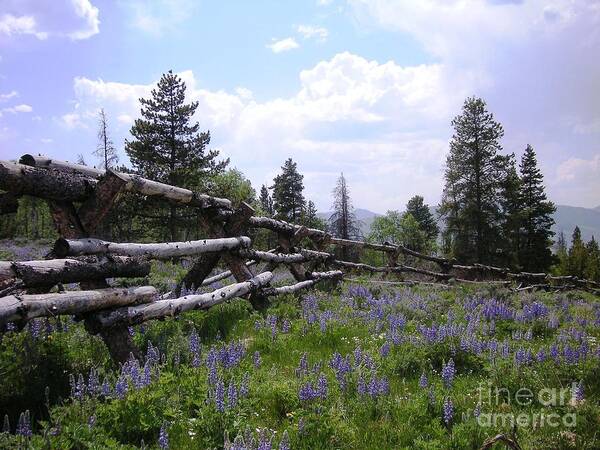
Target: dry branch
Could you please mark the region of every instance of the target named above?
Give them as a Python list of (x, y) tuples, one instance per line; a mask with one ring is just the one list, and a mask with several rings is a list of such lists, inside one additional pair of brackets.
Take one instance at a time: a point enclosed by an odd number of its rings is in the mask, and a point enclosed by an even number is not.
[(270, 296), (285, 294), (291, 294), (303, 289), (310, 288), (320, 281), (327, 279), (341, 279), (343, 276), (343, 272), (339, 271), (331, 271), (327, 272), (314, 272), (309, 274), (311, 278), (297, 283), (293, 285), (264, 289), (263, 292), (265, 295)]
[(69, 283), (118, 277), (140, 277), (147, 276), (150, 271), (150, 264), (136, 259), (116, 256), (110, 258), (89, 256), (76, 259), (39, 260), (20, 262), (8, 262), (0, 261), (0, 281), (10, 278), (21, 279), (23, 287), (33, 287), (52, 286), (59, 283)]
[(138, 256), (162, 259), (185, 256), (191, 256), (240, 248), (248, 248), (251, 243), (250, 238), (244, 236), (233, 238), (209, 239), (194, 241), (140, 244), (136, 243), (116, 243), (108, 242), (97, 239), (82, 239), (72, 240), (60, 238), (55, 242), (53, 250), (54, 254), (59, 257), (98, 254), (108, 254), (128, 256)]
[(131, 307), (126, 307), (100, 313), (95, 316), (94, 320), (102, 327), (110, 327), (120, 324), (136, 324), (149, 320), (178, 315), (183, 312), (196, 309), (207, 309), (235, 297), (243, 296), (262, 287), (269, 283), (273, 276), (271, 272), (265, 272), (247, 281), (226, 286), (210, 293), (186, 296), (175, 299), (159, 300), (149, 304)]
[(10, 322), (24, 322), (39, 317), (51, 317), (59, 315), (74, 315), (83, 314), (107, 308), (112, 308), (127, 305), (151, 302), (157, 295), (156, 288), (149, 286), (128, 289), (114, 288), (85, 291), (72, 291), (60, 293), (27, 295), (16, 295), (0, 298), (0, 328)]

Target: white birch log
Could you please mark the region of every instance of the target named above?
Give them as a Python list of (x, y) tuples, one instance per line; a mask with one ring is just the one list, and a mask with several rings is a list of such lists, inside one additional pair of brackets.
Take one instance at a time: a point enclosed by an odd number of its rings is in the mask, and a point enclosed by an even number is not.
[(240, 248), (248, 248), (251, 244), (250, 238), (243, 236), (241, 237), (231, 238), (209, 239), (194, 241), (159, 243), (116, 243), (104, 241), (97, 239), (79, 239), (73, 240), (61, 238), (56, 241), (53, 250), (55, 255), (59, 257), (98, 254), (110, 254), (114, 255), (148, 257), (159, 259), (167, 259), (175, 257), (200, 255), (204, 253), (219, 252)]
[(9, 278), (21, 279), (23, 287), (31, 287), (52, 286), (58, 283), (69, 283), (118, 277), (142, 277), (148, 275), (150, 271), (150, 266), (149, 262), (126, 257), (115, 256), (110, 258), (104, 257), (89, 256), (76, 259), (64, 259), (5, 262), (0, 260), (0, 281)]
[(155, 288), (151, 286), (144, 286), (130, 289), (114, 288), (84, 291), (69, 291), (61, 293), (25, 295), (14, 295), (0, 298), (0, 328), (9, 322), (26, 321), (39, 317), (53, 317), (59, 315), (74, 315), (127, 305), (151, 302), (158, 294)]
[(186, 296), (175, 299), (164, 299), (145, 305), (121, 308), (110, 311), (102, 312), (96, 315), (95, 320), (101, 327), (110, 327), (120, 324), (135, 324), (150, 320), (179, 315), (180, 313), (195, 309), (204, 310), (233, 298), (243, 296), (268, 284), (273, 276), (271, 272), (264, 272), (249, 280), (244, 282), (232, 284), (214, 291), (210, 293)]

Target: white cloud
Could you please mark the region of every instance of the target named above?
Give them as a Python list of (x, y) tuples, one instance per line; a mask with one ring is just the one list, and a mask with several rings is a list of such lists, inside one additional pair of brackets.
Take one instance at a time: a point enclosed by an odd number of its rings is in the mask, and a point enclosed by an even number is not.
[(61, 116), (59, 120), (60, 124), (68, 129), (81, 128), (87, 128), (88, 126), (84, 123), (82, 118), (80, 114), (76, 113), (68, 113)]
[(14, 90), (6, 94), (0, 94), (0, 102), (4, 102), (11, 99), (12, 98), (18, 97), (18, 92)]
[(279, 53), (288, 51), (299, 47), (299, 45), (294, 38), (290, 37), (279, 40), (274, 39), (272, 43), (266, 45), (266, 47), (270, 49), (275, 53)]
[(600, 202), (600, 153), (597, 153), (589, 159), (575, 158), (569, 158), (561, 163), (556, 170), (556, 180), (552, 181), (555, 200), (558, 203), (565, 203), (577, 206), (597, 206)]
[(53, 139), (51, 138), (41, 138), (40, 141), (41, 142), (45, 144), (49, 144), (53, 142)]
[(172, 32), (177, 30), (178, 26), (190, 18), (193, 13), (195, 13), (199, 6), (199, 2), (195, 0), (156, 0), (152, 2), (144, 0), (126, 0), (121, 3), (131, 12), (133, 26), (147, 33), (160, 36), (167, 32)]
[(50, 37), (65, 37), (75, 40), (86, 39), (98, 33), (100, 21), (98, 8), (93, 5), (90, 0), (54, 0), (50, 2), (41, 2), (34, 0), (3, 0), (2, 8), (4, 13), (0, 18), (0, 33), (8, 36), (27, 35), (32, 35), (41, 40)]
[(30, 16), (15, 16), (11, 14), (3, 14), (0, 18), (0, 33), (9, 36), (23, 34), (33, 35), (39, 39), (42, 40), (47, 38), (47, 33), (36, 31), (36, 21), (34, 17)]
[(328, 36), (328, 31), (326, 28), (322, 27), (307, 25), (298, 25), (296, 28), (297, 32), (301, 34), (304, 39), (311, 39), (313, 38), (320, 42), (325, 42)]
[(30, 105), (24, 104), (20, 104), (12, 107), (3, 108), (2, 111), (3, 112), (14, 114), (21, 113), (29, 113), (33, 111), (33, 109)]
[[(270, 182), (286, 157), (294, 157), (306, 177), (307, 196), (317, 201), (320, 209), (329, 208), (329, 194), (340, 171), (348, 174), (356, 204), (380, 211), (400, 208), (413, 194), (420, 193), (433, 202), (438, 199), (442, 172), (441, 167), (447, 146), (449, 117), (459, 108), (466, 91), (438, 64), (405, 67), (392, 62), (379, 63), (345, 52), (299, 73), (300, 88), (293, 96), (257, 102), (246, 88), (238, 88), (233, 92), (207, 90), (199, 85), (193, 72), (186, 71), (179, 74), (187, 85), (187, 100), (197, 101), (199, 105), (195, 117), (203, 129), (210, 129), (213, 147), (218, 148), (249, 176), (255, 186)], [(73, 127), (87, 125), (91, 136), (96, 127), (95, 112), (103, 106), (109, 115), (118, 119), (110, 125), (116, 142), (122, 142), (127, 135), (130, 124), (121, 123), (121, 117), (139, 117), (139, 98), (149, 96), (155, 82), (143, 86), (78, 77), (74, 81), (76, 109), (63, 117), (63, 122)]]

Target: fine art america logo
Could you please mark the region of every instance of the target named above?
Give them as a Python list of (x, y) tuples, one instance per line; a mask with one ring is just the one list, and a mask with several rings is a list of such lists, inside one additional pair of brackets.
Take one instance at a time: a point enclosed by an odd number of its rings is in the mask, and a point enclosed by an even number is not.
[[(513, 426), (537, 428), (542, 427), (576, 427), (576, 412), (566, 410), (560, 407), (571, 406), (576, 406), (583, 401), (583, 385), (575, 382), (570, 387), (556, 388), (544, 388), (536, 392), (524, 387), (512, 392), (507, 388), (494, 387), (490, 384), (478, 387), (479, 404), (473, 414), (476, 418), (478, 425), (484, 427), (496, 427)], [(515, 413), (511, 411), (513, 404), (522, 407), (532, 407), (526, 412)]]

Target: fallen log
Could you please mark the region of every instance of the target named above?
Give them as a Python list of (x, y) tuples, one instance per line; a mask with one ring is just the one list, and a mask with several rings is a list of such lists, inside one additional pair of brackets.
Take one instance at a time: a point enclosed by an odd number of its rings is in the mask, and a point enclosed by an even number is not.
[(53, 317), (59, 315), (75, 315), (88, 313), (108, 308), (120, 307), (126, 305), (145, 303), (151, 302), (158, 294), (155, 288), (150, 286), (131, 288), (130, 289), (114, 288), (84, 291), (70, 291), (61, 293), (24, 295), (16, 295), (0, 298), (0, 328), (10, 322), (25, 322), (38, 317)]
[(250, 258), (271, 263), (282, 264), (287, 264), (305, 262), (311, 260), (326, 260), (333, 256), (328, 253), (301, 249), (298, 253), (281, 253), (269, 252), (247, 249), (239, 250), (240, 255), (246, 258)]
[(84, 176), (67, 174), (58, 170), (53, 169), (47, 170), (0, 160), (0, 188), (16, 196), (27, 195), (58, 201), (83, 201), (93, 193), (96, 181)]
[(273, 276), (271, 272), (264, 272), (246, 281), (229, 285), (209, 293), (184, 296), (176, 299), (169, 299), (159, 300), (149, 304), (137, 306), (120, 308), (96, 314), (93, 320), (101, 327), (111, 327), (117, 325), (130, 325), (142, 323), (148, 320), (176, 316), (183, 312), (196, 309), (204, 310), (233, 298), (243, 296), (256, 290), (269, 283)]
[(249, 218), (249, 225), (255, 228), (261, 228), (268, 229), (274, 232), (285, 235), (289, 237), (293, 236), (298, 230), (304, 236), (313, 239), (322, 239), (330, 235), (321, 230), (305, 227), (280, 220), (264, 217), (253, 216)]
[(264, 295), (271, 296), (285, 294), (291, 294), (300, 291), (300, 290), (312, 287), (320, 281), (327, 279), (341, 279), (343, 276), (343, 272), (339, 271), (331, 271), (327, 272), (314, 272), (309, 274), (311, 278), (292, 285), (270, 288), (263, 289)]
[[(150, 197), (159, 197), (176, 203), (203, 208), (208, 208), (212, 207), (230, 209), (231, 207), (231, 201), (227, 199), (215, 197), (195, 192), (188, 189), (173, 186), (143, 178), (137, 175), (118, 172), (112, 173), (127, 182), (125, 190), (138, 193)], [(20, 163), (28, 166), (53, 169), (62, 173), (81, 174), (94, 179), (99, 179), (105, 175), (105, 171), (90, 167), (57, 160), (43, 156), (35, 156), (27, 154), (20, 157)]]
[(159, 259), (167, 259), (184, 256), (193, 256), (202, 254), (249, 247), (251, 243), (250, 238), (243, 236), (234, 238), (207, 239), (203, 240), (179, 242), (142, 244), (138, 243), (116, 243), (108, 242), (97, 239), (67, 239), (61, 238), (56, 241), (53, 248), (53, 253), (58, 257), (98, 254), (111, 254), (115, 255), (149, 257)]
[(118, 256), (109, 258), (105, 257), (88, 256), (75, 259), (38, 260), (19, 262), (10, 262), (0, 261), (0, 281), (10, 278), (21, 279), (23, 287), (50, 287), (59, 283), (69, 283), (118, 277), (143, 277), (148, 275), (150, 271), (150, 263), (132, 258)]

